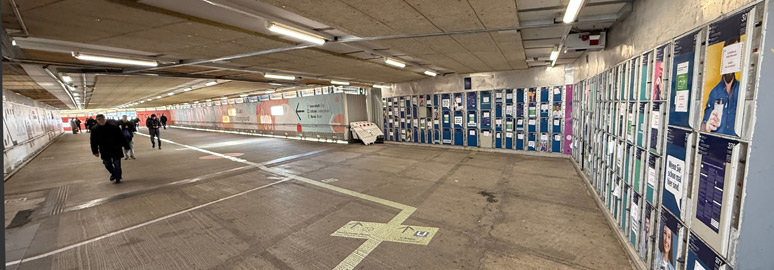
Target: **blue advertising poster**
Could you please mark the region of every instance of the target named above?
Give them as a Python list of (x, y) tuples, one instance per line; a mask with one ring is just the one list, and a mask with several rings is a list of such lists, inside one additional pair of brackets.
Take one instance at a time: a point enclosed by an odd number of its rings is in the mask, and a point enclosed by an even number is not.
[(690, 117), (693, 83), (694, 67), (695, 49), (698, 31), (675, 40), (674, 45), (672, 72), (672, 84), (670, 96), (672, 101), (669, 108), (669, 124), (674, 126), (691, 127)]
[(686, 264), (686, 270), (720, 270), (726, 263), (721, 256), (719, 256), (706, 244), (697, 236), (695, 234), (691, 233), (689, 237), (688, 250), (688, 254)]
[(658, 248), (655, 250), (657, 254), (656, 261), (654, 261), (654, 269), (675, 270), (675, 264), (678, 257), (677, 250), (678, 236), (682, 226), (681, 222), (669, 212), (662, 209), (661, 214), (661, 219), (660, 228), (658, 236)]
[(690, 135), (689, 131), (669, 127), (667, 137), (666, 160), (666, 165), (664, 169), (664, 177), (662, 197), (662, 202), (665, 208), (680, 218), (682, 210), (682, 199), (683, 189), (687, 181), (688, 170), (686, 160), (686, 145)]
[(466, 95), (467, 99), (466, 97), (467, 103), (466, 102), (467, 107), (467, 110), (472, 111), (476, 110), (477, 108), (477, 92), (467, 92)]
[(725, 185), (726, 168), (726, 164), (730, 162), (733, 151), (737, 142), (723, 138), (701, 134), (698, 149), (701, 156), (698, 190), (696, 216), (696, 218), (718, 234), (722, 207), (723, 207), (723, 197)]

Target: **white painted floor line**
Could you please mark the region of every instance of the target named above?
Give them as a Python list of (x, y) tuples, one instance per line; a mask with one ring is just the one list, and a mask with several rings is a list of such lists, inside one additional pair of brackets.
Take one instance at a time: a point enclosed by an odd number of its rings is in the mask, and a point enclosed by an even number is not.
[(9, 262), (8, 261), (5, 266), (9, 266), (35, 260), (53, 255), (75, 248), (119, 234), (127, 232), (151, 224), (195, 210), (223, 201), (236, 197), (277, 184), (291, 180), (290, 178), (284, 178), (284, 179), (257, 187), (225, 197), (213, 201), (189, 208), (138, 224), (119, 230), (115, 231), (96, 237), (60, 248), (49, 252), (38, 255)]
[[(67, 246), (45, 253), (31, 257), (5, 263), (8, 266), (15, 265), (23, 262), (35, 260), (53, 255), (119, 234), (129, 231), (163, 220), (207, 206), (215, 203), (233, 198), (257, 190), (290, 180), (296, 180), (319, 187), (395, 208), (400, 209), (400, 213), (390, 220), (389, 224), (401, 224), (417, 209), (410, 206), (380, 198), (350, 190), (285, 172), (285, 171), (267, 167), (262, 163), (257, 163), (188, 145), (179, 143), (165, 139), (161, 139), (161, 141), (216, 156), (233, 161), (253, 166), (265, 171), (286, 177), (282, 180), (261, 186), (194, 207), (170, 214), (126, 228), (103, 235)], [(374, 239), (370, 239), (365, 242), (337, 265), (334, 269), (353, 269), (383, 241), (383, 236), (377, 235)], [(148, 135), (138, 132), (137, 134), (148, 137)]]
[[(161, 140), (165, 142), (212, 155), (249, 165), (257, 167), (265, 171), (269, 172), (312, 185), (341, 193), (376, 203), (399, 209), (402, 211), (387, 223), (390, 224), (401, 225), (416, 209), (416, 208), (396, 202), (361, 193), (343, 188), (289, 173), (282, 170), (267, 167), (263, 164), (248, 161), (244, 159), (234, 157), (188, 145), (183, 144), (165, 139)], [(373, 239), (369, 239), (338, 264), (334, 269), (338, 270), (353, 269), (382, 242), (386, 235), (376, 235)], [(144, 136), (148, 135), (138, 133)]]

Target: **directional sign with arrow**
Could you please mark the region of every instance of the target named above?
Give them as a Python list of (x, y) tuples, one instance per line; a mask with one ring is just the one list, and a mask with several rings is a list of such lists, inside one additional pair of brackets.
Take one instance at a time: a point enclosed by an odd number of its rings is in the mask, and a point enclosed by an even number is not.
[(304, 112), (306, 111), (304, 110), (299, 110), (300, 103), (298, 103), (296, 107), (296, 110), (295, 111), (299, 120), (300, 122), (301, 120), (301, 116), (300, 118), (299, 112), (303, 113)]

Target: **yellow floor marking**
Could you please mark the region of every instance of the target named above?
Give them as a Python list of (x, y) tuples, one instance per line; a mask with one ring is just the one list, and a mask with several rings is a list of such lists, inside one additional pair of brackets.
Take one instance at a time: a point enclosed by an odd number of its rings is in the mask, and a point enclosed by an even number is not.
[[(427, 245), (432, 238), (437, 232), (438, 228), (415, 226), (409, 226), (409, 227), (422, 229), (422, 232), (428, 232), (426, 242), (406, 236), (402, 233), (396, 234), (398, 228), (407, 227), (401, 224), (417, 209), (410, 206), (365, 194), (343, 188), (307, 178), (281, 170), (267, 167), (263, 164), (253, 162), (243, 159), (179, 143), (166, 139), (162, 139), (162, 141), (184, 147), (193, 150), (221, 157), (227, 159), (259, 168), (262, 170), (269, 172), (312, 185), (373, 202), (402, 210), (386, 224), (383, 224), (385, 229), (379, 230), (371, 234), (367, 240), (347, 257), (338, 264), (334, 269), (339, 270), (345, 270), (353, 269), (383, 241), (389, 241), (406, 243)], [(139, 135), (149, 136), (138, 132)]]
[[(427, 245), (436, 233), (439, 228), (408, 225), (397, 225), (386, 223), (379, 223), (359, 221), (351, 221), (333, 233), (332, 236), (365, 239), (372, 239), (393, 242), (413, 244), (423, 245)], [(379, 236), (384, 236), (384, 238), (379, 238)]]

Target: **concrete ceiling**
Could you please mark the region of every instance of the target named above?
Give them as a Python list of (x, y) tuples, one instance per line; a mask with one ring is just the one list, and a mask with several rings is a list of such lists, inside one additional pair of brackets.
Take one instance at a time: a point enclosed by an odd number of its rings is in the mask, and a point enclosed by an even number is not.
[(3, 78), (2, 83), (2, 88), (44, 103), (59, 108), (66, 108), (65, 104), (52, 94), (35, 82), (21, 67), (14, 65), (4, 63), (2, 67), (2, 74)]
[[(212, 97), (226, 96), (273, 87), (259, 74), (263, 72), (288, 73), (316, 82), (322, 79), (338, 79), (374, 83), (402, 82), (426, 78), (421, 72), (428, 69), (442, 73), (465, 73), (521, 69), (545, 64), (552, 48), (560, 43), (570, 26), (559, 23), (569, 0), (452, 0), (448, 1), (414, 0), (393, 1), (371, 0), (211, 0), (233, 9), (215, 6), (200, 0), (43, 0), (15, 1), (30, 36), (24, 37), (21, 25), (8, 0), (1, 0), (4, 31), (16, 37), (26, 59), (60, 70), (58, 74), (84, 72), (97, 74), (86, 108), (107, 108), (137, 101), (147, 96), (161, 95), (171, 88), (196, 80), (219, 79), (231, 82), (153, 101), (151, 105), (165, 105)], [(323, 46), (267, 53), (261, 51), (298, 46), (296, 42), (273, 34), (265, 30), (266, 22), (275, 20), (307, 28), (327, 37), (356, 38), (355, 42), (330, 42)], [(155, 70), (140, 70), (120, 66), (82, 62), (71, 57), (68, 52), (75, 51), (158, 60), (166, 67)], [(621, 12), (631, 0), (587, 0), (579, 18), (592, 18)], [(613, 21), (574, 24), (576, 31), (610, 27)], [(405, 70), (383, 64), (385, 56), (403, 60), (410, 65)], [(237, 55), (226, 60), (192, 65), (178, 65), (208, 59)], [(579, 54), (561, 55), (557, 63), (571, 63)], [(134, 76), (101, 75), (131, 72)], [(160, 76), (136, 76), (140, 73), (154, 73)], [(261, 55), (243, 56), (258, 51)]]

